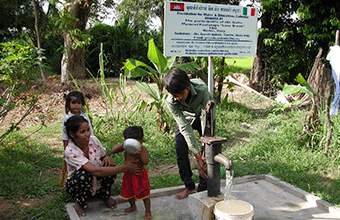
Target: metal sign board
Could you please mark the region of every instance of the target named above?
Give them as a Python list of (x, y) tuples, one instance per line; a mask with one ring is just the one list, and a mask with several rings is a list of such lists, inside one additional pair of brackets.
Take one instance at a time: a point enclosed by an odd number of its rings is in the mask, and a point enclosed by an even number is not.
[(164, 52), (165, 56), (187, 56), (210, 57), (255, 57), (257, 39), (257, 9), (254, 7), (247, 7), (226, 5), (197, 3), (189, 2), (177, 2), (165, 1), (164, 39)]

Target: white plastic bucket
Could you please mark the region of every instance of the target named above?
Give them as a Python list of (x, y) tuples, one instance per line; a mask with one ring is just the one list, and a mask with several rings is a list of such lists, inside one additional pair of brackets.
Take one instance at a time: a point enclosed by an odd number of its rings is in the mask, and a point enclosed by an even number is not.
[(247, 202), (239, 200), (229, 200), (228, 202), (222, 201), (219, 202), (215, 204), (214, 209), (214, 213), (216, 220), (251, 220), (253, 217), (254, 213), (254, 209), (252, 205)]

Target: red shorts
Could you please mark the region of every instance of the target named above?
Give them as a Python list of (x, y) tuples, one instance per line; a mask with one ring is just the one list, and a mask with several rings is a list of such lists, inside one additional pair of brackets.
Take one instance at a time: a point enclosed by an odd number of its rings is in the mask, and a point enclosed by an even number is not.
[(150, 190), (148, 174), (145, 168), (144, 168), (142, 172), (137, 176), (124, 171), (123, 178), (121, 192), (121, 194), (122, 198), (126, 200), (130, 199), (134, 197), (138, 200), (142, 200), (146, 198), (150, 197)]

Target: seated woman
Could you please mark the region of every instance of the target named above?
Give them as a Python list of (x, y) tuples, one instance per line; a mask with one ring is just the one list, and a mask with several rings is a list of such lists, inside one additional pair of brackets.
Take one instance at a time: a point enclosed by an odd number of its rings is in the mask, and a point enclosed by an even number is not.
[(111, 187), (117, 174), (123, 172), (127, 172), (138, 175), (143, 170), (142, 166), (138, 165), (138, 162), (134, 163), (134, 161), (126, 163), (121, 166), (115, 167), (113, 162), (107, 154), (105, 149), (100, 142), (95, 136), (91, 136), (89, 125), (87, 120), (81, 116), (73, 116), (65, 122), (65, 125), (67, 134), (71, 140), (65, 149), (64, 153), (67, 165), (68, 175), (65, 181), (65, 187), (67, 192), (75, 202), (75, 210), (79, 216), (85, 216), (84, 208), (85, 208), (90, 198), (94, 196), (101, 198), (109, 208), (117, 208), (117, 202), (111, 195)]

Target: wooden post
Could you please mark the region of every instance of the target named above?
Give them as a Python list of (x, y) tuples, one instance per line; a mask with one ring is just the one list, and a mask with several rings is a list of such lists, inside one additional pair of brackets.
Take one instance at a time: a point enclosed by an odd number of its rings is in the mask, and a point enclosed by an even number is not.
[[(331, 94), (333, 91), (333, 84), (331, 84), (330, 93), (327, 99), (326, 108), (326, 121), (328, 126), (328, 130), (326, 140), (324, 153), (327, 155), (328, 151), (328, 146), (329, 146), (332, 134), (332, 131), (333, 123), (330, 119), (329, 112), (329, 110), (331, 103), (332, 94)], [(339, 46), (339, 38), (340, 34), (339, 30), (336, 31), (335, 40), (335, 46)]]
[(214, 81), (213, 70), (214, 68), (213, 57), (208, 57), (208, 89), (212, 97), (214, 96)]
[(336, 32), (335, 41), (335, 45), (339, 46), (339, 40), (340, 32), (338, 29)]

